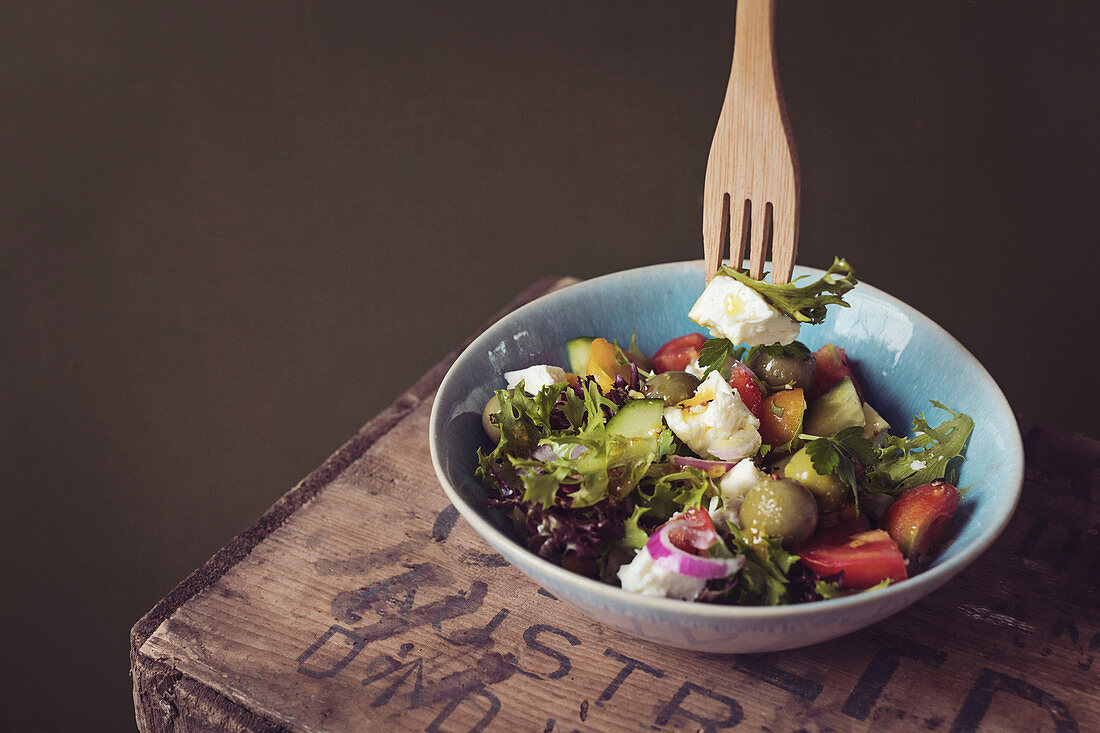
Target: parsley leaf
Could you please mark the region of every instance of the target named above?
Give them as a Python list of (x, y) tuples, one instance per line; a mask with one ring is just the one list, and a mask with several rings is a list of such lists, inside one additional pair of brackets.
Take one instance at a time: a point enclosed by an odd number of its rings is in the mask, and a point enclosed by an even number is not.
[(736, 352), (734, 345), (729, 339), (723, 338), (706, 339), (697, 359), (698, 364), (703, 373), (703, 380), (707, 377), (709, 373), (716, 370), (721, 371), (727, 362)]
[(873, 462), (876, 458), (876, 454), (870, 441), (863, 437), (863, 426), (851, 426), (836, 433), (833, 438), (852, 459), (859, 463), (866, 465)]
[(813, 283), (801, 286), (797, 284), (805, 275), (783, 286), (752, 279), (744, 272), (728, 266), (721, 267), (718, 274), (732, 277), (754, 290), (778, 310), (797, 322), (819, 324), (825, 320), (826, 306), (832, 304), (850, 307), (841, 297), (858, 284), (854, 272), (848, 263), (842, 258), (834, 258), (834, 262), (820, 279)]
[(836, 472), (840, 459), (839, 451), (827, 438), (810, 440), (805, 446), (807, 454), (810, 458), (815, 472), (823, 476)]
[(841, 430), (831, 437), (798, 436), (807, 441), (805, 448), (815, 471), (822, 475), (834, 473), (851, 489), (857, 512), (859, 508), (858, 497), (858, 484), (855, 473), (855, 462), (866, 466), (878, 459), (871, 443), (862, 436), (862, 428), (857, 425)]

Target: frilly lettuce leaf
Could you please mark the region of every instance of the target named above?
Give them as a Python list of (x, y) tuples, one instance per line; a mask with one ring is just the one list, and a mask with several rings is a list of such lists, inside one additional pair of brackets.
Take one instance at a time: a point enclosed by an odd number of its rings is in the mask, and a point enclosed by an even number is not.
[[(688, 467), (680, 468), (672, 464), (662, 464), (653, 468), (658, 474), (652, 485), (647, 482), (638, 488), (635, 495), (635, 501), (640, 506), (644, 506), (659, 523), (663, 523), (677, 513), (700, 505), (705, 494), (717, 492), (712, 482), (703, 471)], [(668, 472), (672, 467), (677, 470)]]
[(754, 290), (778, 310), (797, 322), (818, 324), (824, 321), (827, 305), (849, 306), (841, 297), (854, 288), (858, 281), (850, 265), (843, 258), (834, 258), (834, 262), (820, 279), (807, 285), (797, 285), (798, 281), (806, 277), (802, 276), (787, 284), (778, 285), (752, 279), (743, 271), (727, 266), (720, 267), (718, 274), (734, 278)]
[[(524, 391), (522, 380), (514, 390), (497, 390), (495, 394), (502, 409), (490, 419), (501, 429), (501, 437), (497, 445), (488, 457), (493, 461), (498, 461), (505, 455), (527, 455), (538, 444), (539, 440), (551, 433), (550, 415), (560, 396), (567, 385), (563, 383), (550, 385), (541, 389), (537, 395), (531, 396)], [(581, 399), (574, 395), (574, 401)]]
[(639, 521), (642, 516), (649, 511), (648, 507), (640, 505), (636, 505), (632, 514), (624, 523), (624, 536), (621, 542), (621, 546), (638, 550), (645, 546), (648, 540), (648, 535), (639, 525)]
[(538, 445), (548, 447), (554, 455), (548, 460), (538, 460), (524, 456), (508, 455), (508, 459), (519, 475), (525, 488), (524, 501), (535, 501), (547, 507), (556, 502), (559, 486), (569, 498), (565, 504), (572, 508), (581, 508), (593, 505), (610, 496), (614, 501), (626, 496), (648, 475), (650, 467), (672, 449), (671, 433), (666, 430), (656, 437), (632, 438), (608, 432), (602, 410), (605, 400), (594, 387), (587, 391), (585, 400), (586, 424), (575, 436), (563, 430), (538, 441)]
[(788, 575), (799, 557), (784, 550), (778, 538), (761, 538), (754, 542), (749, 542), (737, 526), (730, 523), (726, 543), (735, 554), (746, 556), (746, 565), (741, 569), (740, 579), (733, 591), (738, 603), (746, 605), (782, 605), (788, 603)]
[(932, 399), (933, 406), (952, 414), (950, 418), (933, 429), (921, 414), (913, 419), (913, 437), (907, 438), (888, 436), (883, 446), (877, 450), (877, 460), (868, 466), (862, 481), (868, 490), (888, 493), (895, 496), (911, 488), (938, 480), (944, 480), (953, 485), (957, 483), (959, 466), (966, 446), (974, 427), (974, 422), (969, 416), (956, 412)]

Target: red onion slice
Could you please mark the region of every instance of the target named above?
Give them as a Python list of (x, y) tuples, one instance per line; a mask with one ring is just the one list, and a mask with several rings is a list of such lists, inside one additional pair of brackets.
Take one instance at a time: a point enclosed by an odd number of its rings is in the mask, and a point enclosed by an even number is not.
[(735, 466), (737, 462), (719, 461), (715, 461), (697, 458), (681, 456), (673, 456), (672, 459), (675, 464), (684, 467), (689, 467), (698, 469), (704, 471), (709, 477), (714, 478), (720, 477)]
[(559, 457), (549, 445), (539, 445), (531, 452), (530, 457), (533, 460), (544, 462), (557, 459)]
[[(560, 455), (550, 445), (544, 444), (536, 447), (531, 453), (529, 457), (534, 460), (545, 462), (559, 459)], [(572, 446), (569, 451), (569, 460), (575, 460), (588, 451), (588, 447), (578, 444)]]
[(742, 555), (731, 558), (712, 558), (697, 556), (679, 549), (669, 539), (670, 530), (684, 523), (673, 520), (663, 525), (649, 537), (646, 548), (655, 563), (665, 569), (689, 577), (707, 579), (727, 577), (737, 572), (744, 566), (745, 559)]

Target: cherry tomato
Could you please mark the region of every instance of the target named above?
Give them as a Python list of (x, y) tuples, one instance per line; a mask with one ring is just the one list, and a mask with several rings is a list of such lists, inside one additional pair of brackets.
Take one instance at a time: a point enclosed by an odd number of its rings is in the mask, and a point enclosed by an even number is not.
[(826, 392), (845, 377), (850, 377), (860, 399), (864, 400), (862, 388), (856, 376), (847, 359), (845, 350), (829, 343), (818, 349), (814, 354), (817, 367), (814, 377), (813, 385), (810, 391), (813, 398), (820, 396)]
[(763, 399), (760, 391), (753, 378), (753, 373), (747, 366), (740, 362), (735, 362), (731, 374), (729, 381), (730, 386), (737, 391), (745, 405), (757, 419), (763, 419)]
[(708, 512), (700, 507), (696, 507), (686, 511), (674, 520), (678, 524), (669, 531), (668, 537), (674, 546), (685, 552), (703, 556), (707, 556), (707, 549), (719, 538), (712, 520)]
[(927, 553), (932, 545), (942, 539), (957, 508), (959, 501), (958, 490), (953, 486), (941, 480), (907, 490), (889, 507), (883, 516), (880, 525), (897, 542), (901, 552), (910, 558)]
[(858, 518), (841, 524), (831, 531), (816, 535), (794, 551), (800, 556), (800, 562), (819, 575), (828, 577), (843, 572), (841, 586), (856, 589), (869, 588), (885, 580), (900, 581), (908, 577), (905, 562), (896, 542), (884, 530), (870, 530), (866, 519)]
[(667, 371), (684, 371), (688, 365), (697, 358), (705, 340), (704, 335), (697, 333), (691, 333), (671, 340), (658, 349), (652, 360), (655, 373), (661, 373)]
[(771, 395), (763, 401), (760, 431), (761, 438), (764, 443), (775, 446), (787, 443), (800, 432), (807, 406), (802, 387), (789, 390), (782, 390)]

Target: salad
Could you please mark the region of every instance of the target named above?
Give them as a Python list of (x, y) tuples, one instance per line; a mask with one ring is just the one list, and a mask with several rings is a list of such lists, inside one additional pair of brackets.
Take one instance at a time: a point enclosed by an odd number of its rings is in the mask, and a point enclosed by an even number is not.
[(974, 421), (932, 400), (941, 418), (935, 426), (920, 414), (912, 420), (912, 437), (894, 437), (864, 390), (843, 346), (829, 343), (813, 351), (797, 340), (802, 326), (822, 323), (829, 305), (849, 307), (842, 297), (858, 284), (851, 267), (839, 257), (817, 282), (779, 285), (753, 280), (740, 270), (722, 266), (688, 314), (711, 334), (691, 333), (673, 339), (649, 356), (640, 351), (633, 336), (627, 346), (593, 334), (567, 341), (568, 365), (537, 365), (503, 374), (508, 388), (496, 391), (483, 410), (483, 427), (495, 447), (478, 451), (478, 478), (486, 488), (488, 502), (511, 519), (517, 533), (531, 551), (567, 569), (617, 585), (630, 592), (701, 602), (753, 605), (778, 605), (828, 599), (883, 587), (919, 572), (940, 548), (958, 504), (957, 476)]

